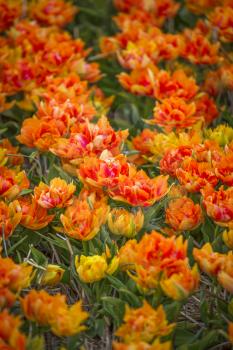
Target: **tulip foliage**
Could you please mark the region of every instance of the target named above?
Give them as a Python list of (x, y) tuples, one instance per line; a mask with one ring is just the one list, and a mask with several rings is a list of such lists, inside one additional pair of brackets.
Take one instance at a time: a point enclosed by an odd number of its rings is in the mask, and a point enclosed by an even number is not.
[(231, 349), (233, 345), (233, 39), (233, 0), (87, 0), (0, 0), (0, 350), (111, 350), (184, 350)]

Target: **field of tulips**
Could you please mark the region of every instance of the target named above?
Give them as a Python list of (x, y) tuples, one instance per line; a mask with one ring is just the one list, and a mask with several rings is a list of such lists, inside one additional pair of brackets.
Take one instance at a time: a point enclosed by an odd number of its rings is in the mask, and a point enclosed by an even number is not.
[(233, 0), (72, 0), (0, 0), (0, 350), (229, 350), (233, 348)]

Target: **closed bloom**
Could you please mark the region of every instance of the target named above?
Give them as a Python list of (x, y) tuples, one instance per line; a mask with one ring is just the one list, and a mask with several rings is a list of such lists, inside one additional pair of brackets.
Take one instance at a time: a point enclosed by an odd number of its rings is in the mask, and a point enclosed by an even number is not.
[(30, 184), (28, 179), (24, 171), (18, 172), (16, 170), (10, 169), (7, 168), (2, 166), (1, 168), (0, 166), (0, 196), (10, 200), (15, 198), (23, 189), (27, 189), (28, 188)]
[(144, 220), (144, 215), (141, 209), (140, 209), (136, 212), (130, 212), (125, 209), (121, 208), (115, 208), (113, 209), (112, 209), (108, 216), (108, 226), (111, 232), (116, 235), (124, 236), (129, 238), (133, 237), (140, 231), (143, 226)]
[(102, 254), (101, 256), (97, 255), (91, 256), (87, 256), (81, 255), (80, 257), (76, 255), (75, 262), (76, 270), (81, 280), (82, 281), (86, 283), (92, 283), (100, 280), (104, 278), (108, 274), (112, 274), (115, 272), (118, 267), (119, 262), (119, 258), (116, 256), (111, 259), (108, 263), (107, 254)]
[(17, 292), (21, 291), (21, 289), (28, 287), (30, 284), (32, 276), (32, 266), (25, 264), (26, 263), (18, 264), (14, 263), (12, 259), (8, 258), (0, 258), (0, 288), (7, 288), (13, 292)]
[(228, 292), (233, 293), (233, 252), (231, 251), (226, 255), (224, 255), (223, 263), (219, 272), (217, 276), (218, 281)]
[(43, 326), (50, 326), (53, 333), (58, 336), (71, 336), (76, 334), (80, 332), (86, 328), (82, 323), (86, 320), (88, 316), (87, 312), (82, 310), (82, 305), (80, 301), (70, 306), (66, 303), (65, 296), (60, 294), (52, 295), (48, 294), (46, 291), (42, 290), (40, 291), (32, 290), (23, 298), (21, 298), (21, 307), (26, 318), (30, 320), (38, 323)]
[(65, 233), (69, 236), (81, 240), (89, 240), (93, 238), (99, 231), (102, 225), (106, 222), (109, 209), (107, 202), (107, 197), (93, 192), (92, 193), (85, 190), (81, 192), (79, 197), (75, 199), (73, 204), (66, 209), (65, 213), (60, 216), (60, 219), (64, 228)]
[(175, 300), (181, 300), (188, 297), (192, 292), (198, 288), (200, 278), (196, 264), (192, 269), (187, 268), (185, 265), (181, 264), (180, 268), (178, 267), (177, 271), (170, 275), (169, 268), (167, 274), (166, 271), (160, 283), (161, 287), (165, 294)]
[(196, 107), (194, 102), (187, 103), (184, 99), (176, 97), (170, 97), (165, 99), (160, 103), (158, 101), (154, 109), (154, 119), (149, 124), (155, 124), (163, 128), (166, 133), (168, 133), (174, 130), (179, 131), (183, 129), (189, 128), (198, 122), (198, 118), (196, 114)]
[(24, 196), (20, 198), (19, 199), (19, 204), (21, 208), (22, 217), (21, 218), (20, 224), (25, 227), (32, 230), (37, 230), (41, 229), (45, 227), (53, 220), (54, 216), (55, 215), (48, 215), (47, 210), (39, 205), (33, 196)]
[(206, 210), (208, 216), (210, 216), (215, 222), (221, 226), (227, 226), (231, 227), (233, 224), (233, 188), (229, 187), (228, 189), (224, 190), (222, 186), (216, 192), (212, 186), (207, 186), (201, 191), (203, 198), (203, 204)]
[(199, 204), (195, 204), (190, 198), (186, 197), (180, 197), (182, 198), (175, 199), (169, 202), (168, 208), (166, 210), (166, 221), (174, 230), (178, 231), (193, 230), (201, 224), (203, 218), (201, 208)]
[(229, 229), (231, 230), (225, 230), (223, 233), (222, 237), (224, 242), (229, 249), (233, 250), (233, 229)]
[(49, 209), (54, 207), (58, 208), (62, 208), (71, 205), (73, 201), (72, 197), (77, 187), (73, 184), (67, 184), (66, 181), (60, 178), (53, 178), (50, 182), (50, 184), (48, 185), (42, 182), (40, 182), (39, 186), (35, 187), (34, 190), (34, 195), (35, 199), (41, 207)]
[(150, 343), (155, 337), (160, 337), (165, 336), (171, 333), (175, 326), (175, 324), (168, 324), (165, 312), (161, 304), (157, 309), (153, 309), (145, 300), (143, 306), (137, 309), (133, 309), (126, 305), (126, 311), (124, 317), (124, 323), (118, 329), (115, 333), (115, 335), (121, 338), (124, 342), (124, 343), (129, 344), (134, 342), (141, 341)]
[(20, 223), (22, 215), (20, 206), (18, 201), (16, 200), (7, 205), (4, 201), (0, 201), (0, 231), (2, 236), (3, 234), (6, 239), (12, 234), (19, 223)]
[(54, 286), (58, 284), (61, 280), (65, 271), (64, 269), (57, 265), (49, 264), (48, 264), (46, 268), (46, 271), (43, 273), (42, 278), (40, 283), (43, 285), (50, 286)]
[(176, 175), (181, 185), (182, 185), (190, 192), (197, 192), (204, 188), (208, 183), (214, 186), (218, 184), (218, 180), (210, 163), (206, 162), (198, 162), (190, 157), (185, 159), (184, 160), (181, 165), (176, 171)]
[(9, 314), (8, 310), (4, 309), (0, 314), (0, 348), (3, 350), (26, 350), (26, 337), (20, 331), (21, 322), (19, 317), (15, 316)]

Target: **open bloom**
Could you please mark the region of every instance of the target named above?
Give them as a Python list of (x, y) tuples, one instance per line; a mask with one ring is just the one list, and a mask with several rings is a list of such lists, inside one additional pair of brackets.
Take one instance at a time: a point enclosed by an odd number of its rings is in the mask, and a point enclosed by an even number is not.
[[(146, 291), (152, 289), (156, 288), (160, 285), (166, 295), (167, 295), (175, 300), (180, 300), (187, 297), (191, 292), (197, 288), (199, 280), (199, 275), (195, 266), (191, 269), (188, 262), (187, 253), (187, 242), (183, 242), (182, 236), (176, 237), (174, 236), (166, 238), (154, 230), (150, 235), (144, 235), (140, 242), (132, 241), (128, 241), (120, 251), (120, 264), (128, 264), (128, 272), (131, 278), (135, 280), (139, 287)], [(124, 254), (128, 254), (125, 259)]]
[(212, 26), (213, 26), (218, 29), (218, 34), (221, 40), (225, 42), (233, 42), (233, 19), (232, 21), (233, 15), (233, 9), (229, 6), (223, 6), (221, 7), (216, 7), (213, 12), (209, 14), (208, 18)]
[(233, 224), (233, 188), (231, 187), (225, 190), (224, 190), (222, 186), (216, 192), (212, 186), (206, 186), (201, 192), (203, 199), (203, 204), (206, 210), (208, 216), (210, 216), (215, 222), (221, 226), (227, 226), (231, 227)]
[(204, 65), (209, 64), (215, 64), (220, 61), (219, 52), (220, 43), (212, 44), (203, 34), (198, 31), (186, 29), (184, 33), (185, 37), (185, 45), (184, 49), (182, 53), (182, 57), (188, 59), (191, 63), (196, 64), (200, 64)]
[(195, 99), (196, 109), (196, 115), (203, 119), (207, 125), (214, 121), (218, 116), (218, 110), (214, 100), (209, 97), (208, 94), (201, 94)]
[(22, 215), (19, 203), (16, 199), (8, 205), (4, 202), (0, 200), (0, 229), (1, 235), (5, 234), (3, 236), (7, 239), (12, 234), (19, 223), (20, 223)]
[(169, 74), (169, 72), (162, 70), (157, 73), (156, 78), (154, 84), (154, 96), (160, 100), (171, 97), (177, 97), (182, 98), (185, 100), (189, 100), (193, 98), (196, 94), (198, 90), (198, 87), (196, 83), (194, 78), (188, 77), (182, 69), (174, 71), (173, 74)]
[[(80, 257), (76, 255), (75, 262), (76, 270), (81, 280), (82, 281), (86, 283), (92, 283), (98, 281), (102, 279), (108, 274), (112, 274), (117, 270), (119, 263), (119, 258), (116, 256), (111, 259), (112, 258), (107, 255), (109, 254), (105, 253), (100, 256), (100, 255), (87, 256), (81, 255)], [(108, 261), (109, 259), (110, 258), (110, 261)]]
[(119, 180), (115, 188), (111, 187), (108, 192), (111, 198), (117, 201), (125, 202), (133, 206), (141, 206), (145, 207), (150, 206), (162, 198), (167, 194), (168, 190), (168, 176), (161, 175), (151, 179), (147, 175), (143, 170), (137, 171), (133, 167), (132, 170), (129, 175), (130, 176), (123, 175), (119, 177)]
[(216, 176), (225, 184), (229, 186), (233, 186), (233, 151), (229, 151), (229, 152), (222, 156), (218, 161), (214, 161), (213, 164), (215, 171)]
[[(8, 164), (14, 166), (21, 165), (23, 162), (23, 156), (19, 154), (18, 155), (18, 151), (19, 147), (14, 147), (8, 139), (7, 138), (5, 139), (0, 140), (0, 148), (4, 149), (6, 154)], [(5, 164), (1, 164), (1, 160), (0, 163), (0, 165), (3, 165)]]
[(113, 342), (113, 350), (171, 350), (172, 345), (170, 341), (164, 342), (161, 343), (159, 339), (156, 339), (152, 344), (148, 344), (148, 343), (142, 341), (138, 342), (138, 341), (127, 344), (123, 343)]
[(68, 23), (71, 22), (74, 16), (78, 9), (70, 3), (62, 0), (48, 0), (50, 1), (41, 0), (37, 1), (33, 1), (30, 5), (29, 9), (29, 13), (30, 17), (43, 25), (56, 25), (62, 27)]
[(23, 189), (27, 189), (28, 188), (30, 184), (28, 179), (25, 173), (25, 171), (17, 172), (16, 170), (5, 168), (7, 167), (0, 167), (0, 196), (10, 200), (16, 197)]
[(208, 184), (212, 184), (214, 186), (218, 184), (218, 180), (210, 163), (206, 162), (198, 162), (190, 157), (185, 159), (184, 160), (181, 165), (176, 171), (176, 175), (181, 185), (182, 185), (190, 192), (198, 192)]
[(70, 306), (66, 303), (65, 296), (60, 294), (52, 295), (48, 294), (46, 291), (42, 290), (40, 291), (32, 290), (23, 298), (21, 298), (21, 306), (24, 314), (27, 319), (37, 322), (41, 325), (46, 326), (50, 326), (53, 333), (58, 336), (71, 336), (76, 334), (80, 332), (86, 328), (82, 323), (87, 319), (88, 313), (82, 310), (82, 303), (79, 301), (74, 304)]
[(189, 146), (180, 146), (176, 148), (172, 148), (166, 151), (159, 163), (160, 167), (160, 171), (163, 173), (168, 174), (171, 176), (176, 177), (176, 171), (180, 166), (185, 158), (191, 156), (193, 151), (191, 147)]
[(7, 1), (1, 0), (0, 3), (0, 32), (4, 31), (10, 28), (13, 24), (16, 19), (20, 17), (21, 13), (21, 8), (22, 6), (21, 1), (15, 0), (11, 0)]
[(180, 131), (183, 129), (189, 128), (195, 124), (196, 124), (199, 118), (196, 114), (196, 107), (194, 102), (187, 103), (181, 98), (175, 97), (171, 97), (163, 100), (160, 104), (158, 101), (154, 109), (154, 118), (150, 122), (150, 124), (155, 124), (161, 127), (168, 133), (174, 130)]
[(201, 208), (199, 204), (195, 204), (190, 198), (184, 197), (179, 198), (170, 201), (167, 209), (166, 210), (166, 221), (173, 229), (177, 231), (192, 230), (199, 226), (202, 221), (202, 213)]
[(21, 322), (20, 318), (16, 316), (10, 315), (8, 310), (4, 309), (0, 314), (0, 348), (3, 350), (26, 350), (26, 338), (24, 334), (20, 331)]
[(32, 230), (37, 230), (41, 229), (45, 227), (53, 220), (54, 216), (55, 215), (48, 215), (47, 210), (39, 205), (33, 196), (24, 196), (20, 198), (19, 199), (19, 204), (21, 208), (20, 210), (22, 214), (20, 224), (25, 227)]
[(77, 187), (73, 184), (67, 184), (66, 181), (60, 178), (53, 178), (50, 182), (49, 186), (42, 182), (40, 182), (39, 186), (35, 187), (34, 189), (34, 193), (35, 199), (41, 207), (49, 209), (54, 207), (58, 208), (62, 208), (71, 205), (73, 201), (72, 197)]
[(115, 333), (115, 335), (121, 338), (124, 342), (124, 343), (129, 344), (137, 341), (150, 342), (156, 337), (161, 337), (170, 334), (174, 328), (175, 324), (169, 324), (166, 318), (166, 315), (162, 305), (160, 305), (157, 309), (153, 309), (145, 300), (143, 306), (137, 309), (133, 309), (126, 305), (126, 311), (124, 317), (124, 322), (118, 329)]
[(125, 139), (127, 138), (128, 132), (127, 130), (119, 131), (114, 131), (108, 122), (106, 117), (102, 117), (98, 120), (97, 124), (91, 123), (87, 120), (84, 122), (77, 125), (75, 124), (72, 128), (72, 135), (68, 138), (60, 138), (54, 143), (50, 149), (51, 152), (64, 159), (66, 159), (72, 162), (72, 164), (77, 164), (81, 162), (84, 157), (91, 156), (100, 155), (104, 150), (108, 150), (114, 155), (120, 154), (120, 148)]
[(18, 264), (14, 263), (12, 259), (8, 258), (0, 258), (0, 274), (1, 278), (0, 283), (0, 288), (7, 288), (13, 292), (17, 292), (21, 291), (21, 289), (28, 287), (30, 284), (32, 276), (32, 266), (25, 264), (26, 263)]
[(92, 157), (84, 158), (83, 162), (80, 166), (78, 173), (79, 178), (85, 183), (89, 186), (100, 188), (103, 187), (113, 187), (117, 185), (119, 181), (119, 175), (129, 175), (129, 164), (125, 156), (120, 154), (114, 158), (108, 151), (103, 151), (100, 158)]
[(111, 232), (116, 235), (124, 236), (129, 238), (133, 237), (140, 231), (143, 226), (144, 220), (144, 215), (141, 209), (135, 212), (130, 212), (127, 210), (123, 208), (113, 208), (110, 212), (108, 216), (108, 226)]
[(88, 192), (87, 190), (83, 190), (80, 194), (78, 198), (75, 199), (73, 204), (66, 209), (65, 213), (60, 216), (60, 219), (64, 228), (65, 233), (71, 237), (81, 240), (89, 240), (93, 238), (99, 231), (102, 225), (106, 222), (109, 209), (107, 202), (107, 197), (97, 193), (93, 192)]

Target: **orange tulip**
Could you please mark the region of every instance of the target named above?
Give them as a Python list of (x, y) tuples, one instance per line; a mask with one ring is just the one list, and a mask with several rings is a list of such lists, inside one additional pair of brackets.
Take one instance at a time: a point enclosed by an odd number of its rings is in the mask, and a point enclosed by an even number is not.
[(65, 213), (60, 216), (60, 219), (64, 228), (64, 232), (69, 236), (81, 240), (88, 240), (92, 239), (96, 235), (97, 235), (102, 225), (106, 222), (109, 210), (107, 203), (107, 197), (97, 193), (93, 192), (92, 193), (85, 190), (83, 190), (80, 194), (78, 198), (75, 199), (73, 204), (66, 209)]
[(213, 9), (214, 7), (219, 5), (221, 2), (221, 0), (186, 0), (186, 5), (189, 10), (196, 14), (204, 14), (209, 11)]
[(185, 158), (191, 156), (193, 151), (191, 147), (189, 146), (180, 146), (174, 149), (172, 148), (166, 151), (159, 163), (160, 167), (160, 171), (163, 173), (168, 174), (171, 176), (176, 177), (176, 171), (180, 166)]
[(233, 344), (233, 322), (230, 322), (228, 326), (228, 333), (230, 342)]
[(195, 204), (190, 198), (184, 197), (180, 197), (182, 198), (175, 199), (169, 202), (168, 208), (166, 210), (166, 221), (174, 230), (178, 231), (193, 230), (199, 226), (203, 219), (201, 208), (199, 204)]
[(25, 172), (26, 171), (17, 172), (16, 170), (5, 168), (7, 167), (0, 167), (0, 196), (10, 200), (16, 197), (23, 189), (27, 189), (28, 188), (30, 184)]
[(209, 14), (208, 18), (210, 22), (213, 27), (217, 28), (220, 39), (225, 42), (233, 42), (233, 20), (232, 22), (233, 14), (233, 9), (229, 6), (224, 6), (222, 7), (217, 7)]
[(157, 309), (153, 309), (145, 300), (143, 306), (139, 308), (135, 309), (126, 306), (126, 311), (124, 317), (124, 323), (118, 329), (114, 334), (119, 337), (127, 344), (143, 341), (149, 343), (156, 337), (160, 337), (165, 336), (171, 333), (175, 326), (175, 324), (168, 324), (165, 312), (161, 304)]
[(226, 255), (224, 256), (223, 265), (222, 263), (221, 269), (218, 274), (217, 277), (218, 281), (225, 289), (231, 293), (233, 293), (233, 252), (231, 251)]
[(42, 0), (31, 2), (29, 9), (30, 13), (29, 12), (30, 17), (43, 25), (56, 25), (62, 27), (73, 20), (74, 16), (78, 9), (70, 3), (62, 0), (48, 0), (50, 1)]
[(21, 7), (22, 5), (20, 1), (16, 0), (11, 0), (7, 2), (3, 0), (1, 0), (0, 3), (0, 32), (2, 32), (10, 28), (13, 24), (16, 19), (20, 17), (21, 13)]
[(176, 175), (181, 185), (182, 185), (190, 192), (198, 192), (202, 189), (208, 184), (212, 184), (214, 186), (218, 184), (218, 180), (210, 163), (206, 162), (201, 162), (199, 163), (195, 160), (191, 158), (186, 158), (181, 164), (180, 168), (176, 169)]
[(2, 236), (4, 231), (4, 236), (6, 239), (10, 236), (11, 236), (17, 226), (20, 222), (22, 217), (21, 209), (18, 201), (16, 200), (7, 205), (4, 201), (0, 201), (0, 231)]
[(233, 186), (233, 151), (231, 151), (224, 155), (223, 155), (219, 161), (214, 161), (213, 164), (215, 171), (216, 176), (225, 184), (229, 186)]
[(193, 251), (193, 255), (195, 259), (198, 263), (201, 269), (201, 270), (210, 275), (217, 275), (221, 268), (222, 262), (223, 264), (224, 257), (222, 254), (214, 252), (210, 243), (206, 243), (201, 249), (194, 248)]
[(89, 186), (98, 188), (105, 187), (112, 187), (116, 186), (119, 181), (120, 175), (128, 175), (130, 167), (125, 156), (120, 154), (114, 158), (108, 151), (103, 151), (100, 158), (92, 157), (84, 158), (83, 162), (80, 166), (78, 173), (79, 178), (85, 183)]
[(45, 227), (53, 220), (54, 216), (55, 215), (48, 215), (47, 210), (39, 205), (33, 196), (26, 196), (19, 198), (19, 204), (21, 208), (22, 216), (20, 223), (23, 226), (29, 229), (34, 230), (38, 230)]
[(0, 314), (0, 348), (3, 350), (26, 350), (26, 339), (25, 335), (22, 334), (19, 329), (21, 325), (21, 322), (19, 317), (15, 316), (9, 314), (8, 310), (4, 309)]
[(171, 350), (172, 345), (170, 341), (165, 342), (161, 343), (159, 339), (158, 339), (151, 344), (150, 344), (143, 342), (135, 342), (128, 344), (113, 342), (113, 350)]
[(34, 190), (34, 197), (38, 204), (42, 207), (48, 209), (56, 207), (57, 208), (62, 208), (71, 205), (73, 201), (72, 197), (77, 187), (73, 184), (67, 184), (66, 181), (60, 178), (53, 178), (50, 182), (49, 186), (42, 182), (40, 182), (39, 186), (35, 187)]
[(21, 306), (24, 314), (27, 319), (38, 322), (41, 325), (46, 326), (50, 326), (53, 333), (58, 336), (71, 336), (76, 334), (80, 332), (86, 328), (82, 324), (88, 317), (88, 313), (82, 310), (82, 305), (80, 301), (70, 306), (68, 306), (65, 300), (65, 296), (60, 294), (52, 295), (48, 294), (46, 291), (42, 290), (40, 291), (32, 290), (23, 298), (21, 298)]
[(30, 284), (32, 276), (32, 266), (25, 264), (26, 263), (18, 264), (14, 263), (12, 259), (8, 258), (1, 258), (0, 256), (0, 274), (1, 278), (0, 283), (0, 288), (7, 288), (13, 292), (17, 292), (21, 291), (21, 289), (28, 287)]
[(171, 97), (177, 97), (181, 98), (185, 100), (189, 100), (193, 98), (196, 94), (198, 90), (198, 87), (193, 77), (188, 77), (182, 69), (180, 69), (175, 71), (171, 74), (165, 70), (161, 70), (157, 73), (154, 85), (155, 85), (154, 90), (154, 95), (156, 99), (160, 100)]
[(207, 125), (211, 123), (218, 117), (219, 113), (216, 105), (213, 99), (212, 99), (207, 95), (209, 94), (202, 94), (199, 96), (197, 96), (196, 100), (195, 98), (196, 110), (196, 115), (203, 119)]
[(231, 187), (225, 190), (221, 186), (218, 191), (215, 191), (213, 187), (209, 185), (204, 188), (201, 192), (203, 197), (203, 204), (206, 210), (208, 216), (210, 216), (215, 222), (221, 226), (233, 226), (233, 188)]
[(220, 61), (219, 51), (220, 43), (212, 44), (199, 30), (195, 30), (186, 29), (184, 33), (185, 39), (185, 44), (184, 49), (182, 53), (182, 57), (185, 58), (194, 64), (200, 64), (204, 65), (215, 64)]
[(162, 198), (167, 194), (168, 190), (168, 176), (158, 176), (152, 179), (147, 176), (143, 170), (137, 171), (133, 168), (131, 172), (130, 170), (129, 176), (124, 175), (120, 175), (119, 180), (115, 188), (111, 186), (108, 192), (111, 198), (117, 201), (120, 201), (128, 203), (133, 206), (144, 206), (142, 207), (150, 206)]
[(8, 308), (12, 307), (16, 299), (16, 295), (6, 287), (5, 288), (0, 287), (0, 307), (1, 309)]
[(4, 139), (0, 140), (0, 148), (1, 148), (5, 149), (6, 153), (6, 155), (8, 158), (8, 164), (14, 166), (21, 165), (23, 162), (23, 156), (21, 156), (18, 152), (19, 147), (14, 147), (8, 139)]
[(161, 127), (168, 133), (174, 130), (179, 131), (183, 129), (189, 128), (198, 122), (199, 117), (196, 114), (196, 107), (194, 102), (187, 103), (181, 98), (175, 97), (171, 97), (163, 100), (160, 104), (158, 101), (154, 109), (154, 119), (150, 121), (150, 124), (155, 124)]

